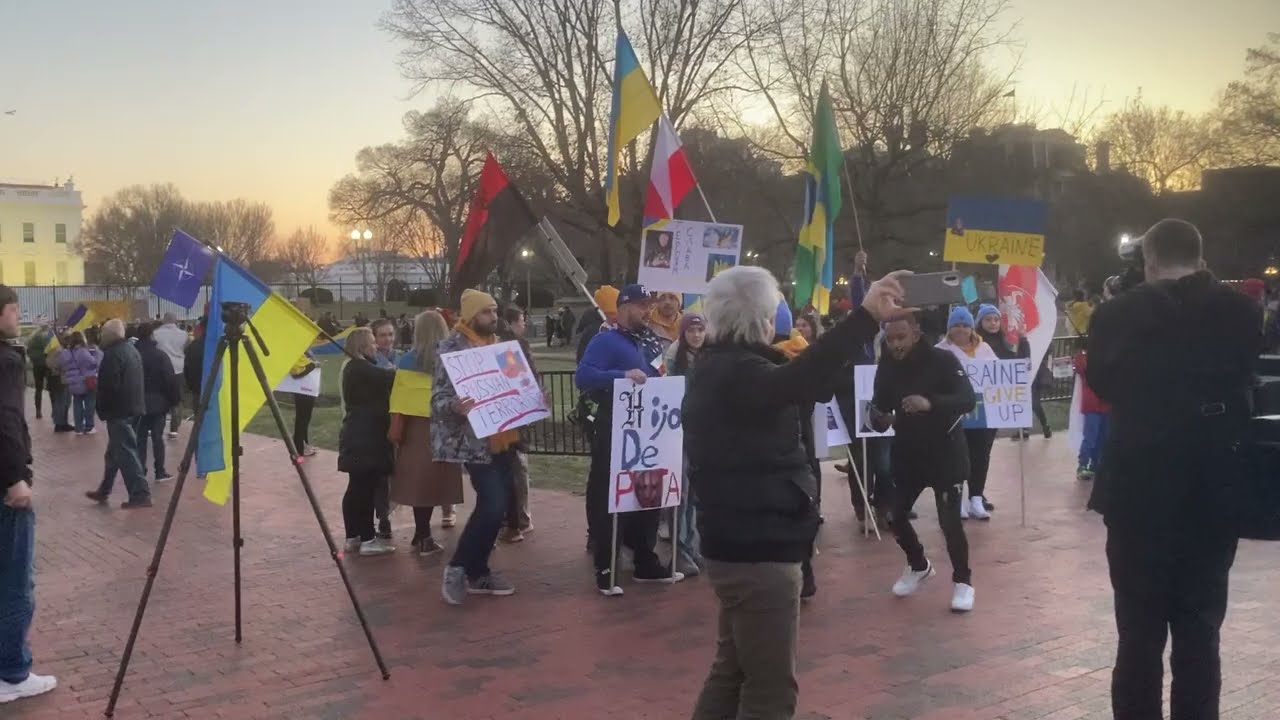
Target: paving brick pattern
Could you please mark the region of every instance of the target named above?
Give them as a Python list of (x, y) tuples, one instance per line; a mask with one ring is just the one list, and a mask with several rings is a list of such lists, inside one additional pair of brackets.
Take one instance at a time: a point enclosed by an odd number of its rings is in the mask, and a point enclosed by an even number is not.
[[(624, 599), (601, 599), (592, 588), (580, 496), (534, 490), (533, 511), (537, 529), (523, 545), (499, 547), (492, 563), (518, 585), (514, 598), (470, 598), (462, 608), (445, 607), (438, 596), (442, 559), (409, 556), (349, 559), (348, 566), (393, 676), (381, 680), (313, 518), (279, 441), (249, 436), (244, 464), (244, 643), (233, 643), (230, 511), (204, 502), (194, 481), (188, 485), (117, 712), (116, 718), (497, 719), (687, 718), (713, 652), (715, 610), (712, 592), (700, 578), (669, 588), (628, 586)], [(1074, 466), (1064, 437), (1025, 444), (1028, 526), (1018, 526), (1018, 444), (998, 441), (989, 493), (998, 506), (993, 522), (968, 522), (977, 594), (977, 609), (967, 617), (948, 613), (947, 560), (929, 501), (919, 503), (921, 536), (942, 572), (914, 598), (895, 599), (888, 590), (905, 562), (891, 538), (878, 543), (856, 534), (846, 490), (828, 470), (817, 598), (803, 609), (799, 717), (808, 720), (1069, 720), (1110, 718), (1108, 692), (1114, 637), (1100, 520), (1082, 510), (1087, 490), (1070, 476)], [(105, 437), (54, 436), (42, 425), (35, 431), (38, 516), (37, 618), (32, 639), (40, 671), (57, 673), (61, 686), (51, 695), (5, 707), (5, 720), (68, 720), (102, 715), (172, 484), (157, 489), (155, 510), (131, 511), (93, 506), (80, 496), (99, 475)], [(1224, 717), (1233, 720), (1280, 719), (1280, 631), (1274, 546), (1247, 544), (1239, 552), (1224, 640)], [(322, 452), (306, 464), (337, 535), (342, 485), (333, 454)], [(412, 520), (404, 510), (395, 516), (400, 545), (407, 546)], [(437, 532), (439, 541), (452, 546), (461, 528)]]

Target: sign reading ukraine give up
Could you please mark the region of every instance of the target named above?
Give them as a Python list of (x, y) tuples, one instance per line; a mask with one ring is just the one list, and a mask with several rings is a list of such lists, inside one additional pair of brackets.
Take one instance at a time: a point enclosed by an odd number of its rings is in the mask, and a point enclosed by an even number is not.
[(969, 361), (962, 364), (976, 395), (976, 405), (973, 411), (962, 418), (962, 426), (966, 429), (983, 429), (1026, 428), (1032, 425), (1032, 411), (1031, 386), (1034, 379), (1030, 361), (1025, 359)]
[(681, 501), (683, 462), (683, 434), (681, 409), (686, 379), (682, 376), (648, 378), (644, 384), (636, 384), (626, 378), (614, 380), (609, 493), (608, 508), (610, 513), (632, 512), (679, 505)]
[(484, 438), (502, 431), (527, 425), (550, 416), (546, 398), (518, 342), (509, 341), (440, 355), (441, 360), (458, 398), (468, 398), (476, 402), (467, 419), (478, 438)]
[(1042, 202), (1018, 199), (953, 197), (949, 200), (943, 259), (948, 262), (955, 262), (1038, 267), (1043, 263), (1048, 206)]

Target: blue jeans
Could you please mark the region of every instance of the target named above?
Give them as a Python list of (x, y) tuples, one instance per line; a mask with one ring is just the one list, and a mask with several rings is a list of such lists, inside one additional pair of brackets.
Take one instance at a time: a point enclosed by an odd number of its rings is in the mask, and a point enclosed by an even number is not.
[(474, 580), (488, 575), (490, 571), (487, 563), (500, 530), (503, 525), (511, 498), (515, 452), (509, 450), (492, 456), (492, 462), (485, 464), (469, 463), (465, 465), (475, 492), (475, 506), (462, 532), (450, 565), (464, 568), (468, 578)]
[(32, 663), (32, 659), (27, 637), (34, 611), (34, 594), (33, 571), (35, 539), (35, 515), (32, 509), (14, 509), (0, 504), (0, 681), (18, 683), (27, 679)]
[(94, 428), (94, 419), (96, 408), (96, 392), (90, 391), (83, 394), (73, 394), (72, 400), (74, 419), (74, 427), (77, 432), (86, 432)]
[(1100, 464), (1102, 454), (1102, 450), (1106, 435), (1108, 422), (1108, 415), (1104, 413), (1083, 413), (1084, 425), (1078, 461), (1081, 467), (1091, 469), (1096, 472)]
[(110, 496), (117, 471), (122, 475), (131, 502), (141, 502), (150, 499), (150, 491), (139, 455), (136, 429), (137, 418), (106, 420), (108, 439), (107, 448), (104, 457), (104, 476), (98, 491), (102, 496)]
[(168, 412), (144, 415), (138, 418), (136, 428), (138, 455), (144, 474), (147, 460), (147, 444), (149, 439), (153, 449), (155, 474), (156, 479), (167, 475), (165, 468), (166, 452), (165, 441), (165, 425), (169, 416)]

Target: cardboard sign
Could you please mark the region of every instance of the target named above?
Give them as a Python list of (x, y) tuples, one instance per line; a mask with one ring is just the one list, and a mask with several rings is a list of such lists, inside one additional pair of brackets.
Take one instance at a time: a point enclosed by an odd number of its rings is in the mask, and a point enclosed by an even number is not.
[(855, 436), (860, 438), (871, 437), (892, 437), (895, 433), (891, 426), (887, 432), (880, 433), (871, 428), (868, 409), (871, 405), (874, 395), (874, 387), (877, 365), (858, 365), (854, 367), (855, 375), (856, 426), (855, 431)]
[(469, 423), (478, 438), (488, 437), (502, 431), (517, 428), (549, 417), (550, 413), (545, 396), (518, 342), (509, 341), (491, 345), (442, 354), (440, 358), (459, 398), (469, 398), (476, 401), (476, 405), (468, 414)]
[(680, 504), (683, 467), (683, 435), (681, 409), (686, 379), (681, 376), (648, 379), (642, 386), (625, 379), (615, 380), (614, 387), (608, 509), (610, 513), (630, 512), (676, 506)]
[(943, 258), (946, 262), (958, 262), (1039, 267), (1043, 263), (1048, 206), (1043, 202), (1015, 199), (954, 197), (949, 200)]
[(738, 264), (742, 245), (742, 226), (679, 220), (665, 220), (645, 228), (642, 238), (638, 282), (653, 291), (667, 291), (688, 294), (703, 294), (711, 278), (720, 272)]
[(1034, 375), (1029, 359), (972, 361), (962, 363), (977, 397), (977, 404), (974, 411), (962, 418), (962, 426), (967, 429), (980, 429), (1029, 428), (1032, 424), (1031, 392)]
[(831, 448), (841, 447), (851, 444), (851, 439), (843, 417), (836, 401), (832, 400), (825, 403), (816, 403), (812, 420), (814, 427), (815, 449), (819, 457), (827, 456)]
[(318, 397), (320, 393), (322, 370), (318, 365), (314, 370), (300, 378), (295, 378), (288, 374), (277, 386), (274, 391)]

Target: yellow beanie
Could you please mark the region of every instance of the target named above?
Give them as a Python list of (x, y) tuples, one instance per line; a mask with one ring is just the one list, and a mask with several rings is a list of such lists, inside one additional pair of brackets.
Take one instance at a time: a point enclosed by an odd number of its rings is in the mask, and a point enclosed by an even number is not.
[(459, 320), (469, 323), (477, 314), (488, 308), (497, 308), (497, 302), (492, 296), (485, 292), (470, 288), (463, 291), (461, 298)]
[(602, 311), (608, 314), (613, 314), (617, 312), (617, 303), (620, 292), (618, 289), (610, 285), (604, 285), (596, 290), (593, 297), (596, 303)]

